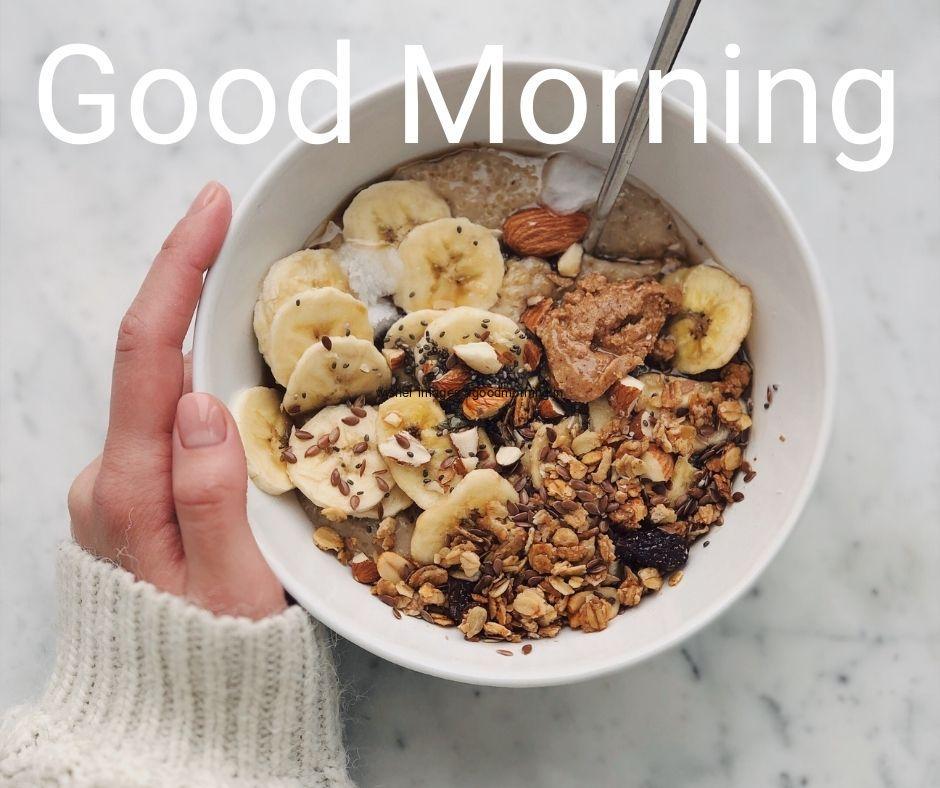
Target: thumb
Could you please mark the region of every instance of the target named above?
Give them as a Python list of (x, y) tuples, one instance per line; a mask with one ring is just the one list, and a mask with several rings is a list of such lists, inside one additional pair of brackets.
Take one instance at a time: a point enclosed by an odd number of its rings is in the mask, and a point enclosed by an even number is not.
[(282, 611), (286, 607), (283, 589), (262, 557), (249, 527), (246, 510), (247, 473), (244, 452), (234, 420), (222, 403), (207, 393), (188, 393), (178, 401), (173, 439), (172, 481), (176, 512), (186, 563), (186, 595), (191, 601), (213, 612), (256, 619)]

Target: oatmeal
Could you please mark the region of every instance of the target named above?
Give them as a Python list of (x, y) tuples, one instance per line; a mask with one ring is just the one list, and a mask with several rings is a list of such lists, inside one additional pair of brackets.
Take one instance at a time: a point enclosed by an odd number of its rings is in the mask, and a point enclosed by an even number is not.
[(596, 169), (567, 153), (547, 159), (482, 148), (404, 165), (393, 177), (358, 191), (341, 215), (326, 218), (310, 247), (272, 265), (261, 287), (254, 323), (260, 350), (276, 385), (244, 391), (234, 407), (253, 483), (272, 496), (295, 491), (312, 523), (312, 544), (349, 567), (351, 576), (397, 616), (419, 617), (432, 625), (457, 628), (468, 641), (510, 642), (556, 636), (564, 627), (589, 633), (602, 631), (650, 594), (665, 593), (682, 579), (692, 543), (722, 523), (727, 507), (744, 499), (734, 481), (754, 477), (745, 457), (751, 422), (751, 366), (742, 349), (753, 310), (750, 290), (717, 264), (691, 258), (678, 221), (660, 201), (634, 184), (624, 190), (601, 244), (602, 260), (581, 249)]

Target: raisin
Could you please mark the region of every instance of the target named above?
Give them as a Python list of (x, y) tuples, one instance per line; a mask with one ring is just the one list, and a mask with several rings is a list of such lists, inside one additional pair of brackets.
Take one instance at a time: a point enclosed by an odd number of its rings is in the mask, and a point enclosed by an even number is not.
[(684, 539), (676, 534), (667, 533), (657, 528), (644, 531), (636, 531), (618, 535), (614, 538), (616, 556), (633, 569), (652, 567), (664, 572), (672, 572), (684, 566), (688, 560), (689, 549)]
[(446, 602), (446, 608), (449, 616), (455, 623), (460, 623), (465, 612), (476, 603), (471, 597), (474, 582), (459, 580), (454, 578), (450, 578), (447, 585)]

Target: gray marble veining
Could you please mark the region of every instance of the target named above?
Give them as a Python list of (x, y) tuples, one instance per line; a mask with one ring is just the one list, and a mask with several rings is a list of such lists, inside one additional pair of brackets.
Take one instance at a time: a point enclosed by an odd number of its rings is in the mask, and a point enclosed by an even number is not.
[[(835, 433), (820, 482), (793, 537), (753, 591), (712, 626), (677, 649), (613, 677), (565, 688), (511, 691), (473, 688), (427, 678), (387, 664), (346, 643), (338, 647), (355, 776), (365, 786), (624, 784), (634, 786), (921, 786), (936, 784), (940, 763), (940, 601), (936, 579), (940, 548), (940, 426), (936, 354), (940, 185), (940, 89), (937, 84), (940, 8), (934, 0), (761, 3), (703, 3), (679, 63), (701, 70), (714, 92), (710, 115), (721, 122), (725, 43), (742, 48), (742, 139), (792, 205), (822, 263), (837, 321), (840, 367)], [(0, 141), (0, 227), (2, 511), (0, 530), (0, 705), (16, 702), (39, 688), (53, 657), (53, 547), (68, 531), (64, 494), (73, 475), (98, 450), (105, 425), (110, 359), (116, 326), (164, 234), (205, 179), (219, 178), (238, 196), (291, 136), (283, 106), (291, 80), (304, 68), (332, 65), (336, 37), (351, 38), (354, 93), (401, 74), (403, 44), (422, 42), (434, 62), (477, 57), (484, 43), (503, 43), (508, 56), (555, 56), (621, 68), (642, 66), (664, 3), (477, 2), (473, 3), (250, 2), (70, 3), (39, 0), (0, 5)], [(897, 142), (892, 162), (871, 176), (849, 173), (834, 162), (841, 145), (828, 117), (828, 97), (838, 75), (852, 67), (897, 68)], [(105, 79), (85, 70), (62, 82), (61, 116), (81, 122), (85, 109), (67, 109), (76, 89), (115, 90), (118, 131), (104, 144), (77, 149), (58, 142), (42, 128), (35, 100), (40, 63), (56, 46), (73, 41), (95, 43), (111, 56), (117, 73)], [(163, 149), (141, 141), (126, 115), (130, 89), (141, 73), (166, 65), (190, 76), (203, 103), (195, 130), (183, 143)], [(204, 105), (214, 78), (233, 67), (253, 67), (270, 78), (281, 106), (273, 131), (260, 143), (243, 149), (220, 141), (210, 127)], [(807, 68), (819, 86), (819, 143), (800, 143), (797, 95), (781, 90), (771, 146), (756, 144), (755, 70)], [(174, 126), (178, 114), (170, 95), (155, 91), (151, 120), (159, 129)], [(252, 125), (258, 107), (247, 92), (226, 109), (235, 128)], [(877, 109), (870, 95), (852, 109), (860, 125)], [(308, 108), (310, 118), (327, 109), (327, 95), (317, 93)]]

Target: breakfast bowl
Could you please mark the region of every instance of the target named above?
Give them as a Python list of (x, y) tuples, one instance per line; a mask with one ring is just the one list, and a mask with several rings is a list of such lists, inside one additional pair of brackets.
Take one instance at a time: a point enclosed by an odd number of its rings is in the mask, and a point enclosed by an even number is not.
[[(662, 590), (621, 614), (613, 625), (590, 634), (570, 629), (520, 645), (469, 639), (456, 627), (431, 626), (419, 617), (394, 615), (370, 593), (370, 585), (354, 582), (349, 569), (314, 545), (314, 528), (296, 494), (268, 495), (249, 484), (248, 514), (258, 546), (289, 594), (326, 626), (370, 652), (408, 668), (447, 679), (481, 685), (522, 687), (565, 684), (603, 675), (656, 655), (704, 627), (744, 592), (770, 562), (794, 526), (815, 481), (829, 435), (834, 395), (834, 354), (830, 316), (817, 265), (791, 213), (767, 177), (739, 147), (723, 143), (719, 130), (710, 126), (708, 143), (693, 144), (691, 110), (669, 99), (663, 107), (663, 143), (642, 145), (631, 174), (695, 231), (693, 239), (749, 288), (755, 304), (745, 352), (753, 362), (751, 429), (744, 451), (751, 472), (734, 483), (740, 502), (729, 508), (722, 524), (693, 545), (685, 575), (675, 572)], [(427, 97), (419, 105), (419, 143), (404, 144), (405, 86), (399, 82), (372, 93), (351, 105), (351, 143), (312, 146), (297, 140), (261, 175), (235, 214), (225, 246), (207, 278), (195, 325), (193, 385), (231, 404), (267, 375), (250, 317), (270, 264), (308, 246), (312, 234), (357, 189), (408, 161), (451, 149)], [(601, 105), (602, 75), (599, 68), (564, 64), (585, 89), (589, 111), (584, 127), (563, 149), (603, 168), (614, 146), (601, 143)], [(535, 115), (543, 130), (565, 129), (572, 115), (569, 87), (551, 80), (539, 88)], [(543, 155), (555, 150), (529, 138), (517, 107), (508, 102), (504, 122), (505, 147)], [(437, 71), (437, 81), (449, 107), (459, 106), (476, 67), (467, 65)], [(533, 73), (559, 64), (519, 62), (504, 64), (504, 95), (518, 96)], [(489, 106), (480, 100), (470, 116), (461, 144), (489, 144)], [(634, 88), (622, 86), (617, 106), (625, 108)], [(331, 128), (334, 119), (327, 119), (316, 128)]]

